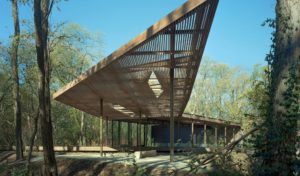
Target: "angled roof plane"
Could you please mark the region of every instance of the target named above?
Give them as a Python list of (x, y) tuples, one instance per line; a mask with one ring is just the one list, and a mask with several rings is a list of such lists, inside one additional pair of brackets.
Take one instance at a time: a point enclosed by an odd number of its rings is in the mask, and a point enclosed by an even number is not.
[(170, 68), (174, 68), (174, 116), (179, 117), (182, 115), (190, 96), (197, 73), (214, 16), (218, 2), (218, 0), (190, 0), (166, 16), (110, 55), (99, 62), (77, 78), (59, 90), (53, 95), (54, 99), (68, 105), (95, 116), (100, 116), (100, 109), (99, 107), (100, 99), (103, 99), (103, 110), (104, 115), (113, 120), (130, 119), (137, 117), (141, 112), (143, 116), (157, 118), (170, 116)]

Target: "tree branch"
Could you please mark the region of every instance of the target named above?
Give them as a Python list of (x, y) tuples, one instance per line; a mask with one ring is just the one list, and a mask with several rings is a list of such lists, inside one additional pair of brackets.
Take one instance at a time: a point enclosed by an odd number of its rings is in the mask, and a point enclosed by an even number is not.
[(10, 87), (12, 85), (7, 83), (11, 80), (11, 77), (10, 77), (5, 81), (4, 85), (8, 85), (4, 88), (4, 91), (0, 98), (0, 103), (4, 100), (5, 96), (10, 89), (7, 87)]
[[(265, 122), (263, 122), (263, 123), (257, 126), (249, 131), (245, 134), (241, 136), (236, 140), (233, 141), (225, 146), (226, 147), (221, 148), (213, 153), (205, 159), (199, 163), (196, 167), (194, 167), (189, 171), (191, 172), (195, 171), (198, 168), (202, 166), (206, 165), (210, 163), (221, 156), (222, 155), (226, 155), (230, 153), (236, 146), (238, 144), (243, 140), (256, 131), (262, 128), (265, 124)], [(198, 157), (198, 154), (197, 156), (194, 157)]]

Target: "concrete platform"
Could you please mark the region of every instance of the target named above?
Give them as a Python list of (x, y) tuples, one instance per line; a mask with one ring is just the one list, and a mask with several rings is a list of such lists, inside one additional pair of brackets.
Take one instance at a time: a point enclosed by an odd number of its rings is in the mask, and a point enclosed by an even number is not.
[(134, 154), (136, 159), (139, 159), (149, 157), (153, 157), (157, 155), (157, 151), (155, 150), (148, 150), (144, 151), (135, 151)]

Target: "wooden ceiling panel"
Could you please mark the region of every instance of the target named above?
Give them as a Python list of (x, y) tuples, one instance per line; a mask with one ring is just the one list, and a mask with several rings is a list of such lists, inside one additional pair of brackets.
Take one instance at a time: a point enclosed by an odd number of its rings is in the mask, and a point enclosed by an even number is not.
[[(137, 118), (140, 110), (144, 116), (158, 117), (168, 117), (170, 113), (169, 90), (170, 86), (169, 73), (171, 65), (171, 56), (174, 57), (174, 69), (175, 73), (174, 82), (174, 116), (181, 116), (189, 99), (195, 79), (201, 60), (203, 52), (217, 6), (219, 0), (190, 0), (139, 35), (135, 38), (117, 50), (61, 89), (54, 94), (54, 99), (88, 113), (96, 116), (100, 116), (100, 99), (104, 100), (104, 115), (111, 119), (128, 119)], [(134, 115), (118, 111), (113, 107), (118, 106), (124, 107), (129, 112), (133, 112)], [(153, 73), (156, 77), (150, 79), (156, 83), (152, 85), (149, 84), (149, 79)]]

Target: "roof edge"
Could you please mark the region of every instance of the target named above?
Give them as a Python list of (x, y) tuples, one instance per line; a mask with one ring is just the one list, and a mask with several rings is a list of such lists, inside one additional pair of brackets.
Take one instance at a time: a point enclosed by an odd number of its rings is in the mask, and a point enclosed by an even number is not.
[(53, 94), (53, 98), (56, 99), (66, 91), (70, 89), (76, 85), (80, 82), (83, 81), (109, 64), (114, 61), (118, 58), (123, 55), (154, 35), (162, 30), (169, 25), (182, 17), (186, 14), (207, 1), (209, 0), (189, 0), (154, 24), (138, 35), (133, 39), (116, 50), (111, 54), (105, 58), (101, 60), (96, 64), (80, 75), (78, 77), (61, 88), (54, 93)]

